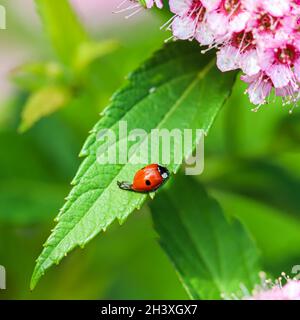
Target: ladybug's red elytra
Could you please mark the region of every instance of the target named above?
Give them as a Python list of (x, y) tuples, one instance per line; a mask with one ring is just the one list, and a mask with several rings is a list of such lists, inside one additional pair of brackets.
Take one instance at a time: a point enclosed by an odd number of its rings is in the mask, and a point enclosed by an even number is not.
[(132, 184), (128, 182), (117, 182), (120, 189), (144, 193), (152, 192), (156, 190), (169, 178), (170, 174), (167, 168), (157, 164), (151, 164), (136, 172)]

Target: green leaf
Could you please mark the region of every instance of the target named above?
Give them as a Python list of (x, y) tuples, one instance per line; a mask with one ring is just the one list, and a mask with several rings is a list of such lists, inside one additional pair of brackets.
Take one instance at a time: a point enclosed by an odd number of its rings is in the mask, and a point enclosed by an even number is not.
[[(216, 160), (221, 166), (228, 165), (223, 168), (223, 172), (209, 181), (209, 185), (214, 188), (238, 194), (244, 195), (255, 200), (263, 202), (269, 206), (282, 210), (288, 214), (299, 216), (300, 212), (300, 202), (299, 195), (300, 181), (296, 174), (297, 170), (295, 166), (290, 172), (293, 163), (288, 163), (285, 168), (276, 158), (274, 154), (270, 157), (254, 159), (240, 159), (234, 160), (231, 158), (222, 158), (221, 161), (219, 155)], [(216, 166), (213, 171), (214, 175), (217, 171)], [(295, 163), (297, 164), (300, 162), (296, 160)], [(284, 155), (281, 152), (281, 157)]]
[(68, 65), (72, 64), (74, 52), (75, 52), (81, 43), (87, 41), (87, 36), (85, 31), (78, 19), (71, 6), (67, 0), (35, 0), (37, 7), (42, 19), (45, 29), (60, 60)]
[(21, 87), (28, 90), (33, 91), (52, 84), (60, 82), (64, 80), (64, 71), (61, 65), (57, 63), (53, 62), (38, 62), (36, 63), (30, 63), (22, 65), (18, 67), (12, 71), (11, 76), (12, 80)]
[[(3, 150), (9, 150), (9, 152), (2, 152), (0, 159), (0, 181), (7, 181), (12, 179), (33, 180), (41, 179), (44, 181), (49, 181), (53, 175), (53, 171), (49, 170), (49, 164), (45, 164), (45, 159), (35, 147), (34, 141), (33, 143), (27, 135), (20, 135), (15, 130), (11, 131), (0, 131), (0, 144)], [(22, 157), (22, 161), (20, 161), (20, 154)]]
[(91, 63), (97, 59), (102, 57), (114, 51), (118, 47), (118, 43), (116, 41), (110, 40), (106, 40), (108, 41), (96, 42), (85, 42), (81, 44), (80, 45), (77, 50), (75, 55), (74, 58), (73, 65), (74, 63), (74, 69), (78, 72), (79, 70), (79, 72), (87, 68)]
[(213, 195), (221, 202), (225, 212), (229, 216), (238, 218), (249, 230), (254, 237), (262, 253), (266, 265), (273, 269), (274, 266), (281, 264), (292, 258), (299, 258), (300, 228), (300, 221), (294, 217), (287, 214), (283, 211), (277, 210), (259, 201), (256, 201), (250, 198), (236, 194), (212, 189)]
[(0, 187), (0, 221), (2, 225), (4, 224), (8, 225), (21, 226), (51, 221), (51, 215), (59, 206), (60, 200), (67, 188), (60, 185), (56, 185), (42, 182), (35, 180), (31, 180), (12, 179), (8, 180), (1, 180)]
[(146, 8), (146, 0), (139, 0), (139, 2), (142, 6)]
[[(66, 203), (57, 219), (58, 223), (39, 258), (30, 283), (33, 289), (39, 279), (49, 267), (58, 262), (70, 251), (78, 245), (82, 247), (100, 232), (105, 230), (117, 218), (121, 224), (137, 208), (141, 207), (147, 197), (146, 195), (120, 190), (117, 185), (117, 181), (130, 181), (135, 173), (143, 165), (129, 163), (125, 165), (102, 165), (97, 162), (97, 152), (102, 143), (96, 139), (99, 130), (109, 128), (115, 132), (118, 138), (118, 124), (120, 120), (127, 121), (128, 131), (138, 128), (144, 129), (150, 135), (151, 129), (168, 129), (201, 128), (208, 132), (216, 116), (230, 93), (236, 74), (230, 73), (221, 75), (216, 68), (212, 53), (204, 56), (200, 54), (201, 48), (196, 44), (179, 42), (170, 44), (156, 54), (135, 72), (130, 75), (128, 84), (114, 95), (110, 106), (106, 110), (103, 117), (94, 127), (82, 150), (81, 154), (86, 156), (73, 181), (74, 187), (67, 199)], [(180, 167), (171, 162), (169, 169), (174, 172)], [(139, 142), (137, 153), (147, 140), (148, 136)], [(192, 149), (186, 151), (185, 157), (191, 153)], [(120, 140), (115, 144), (118, 148)]]
[(32, 127), (34, 123), (35, 123), (43, 117), (53, 113), (59, 109), (63, 107), (70, 101), (71, 97), (71, 93), (67, 88), (59, 86), (48, 86), (50, 87), (45, 87), (34, 93), (30, 96), (23, 110), (22, 115), (22, 120), (19, 129), (20, 132), (23, 132), (27, 130)]
[(251, 291), (258, 282), (258, 254), (255, 246), (247, 233), (237, 220), (227, 221), (224, 216), (221, 208), (215, 200), (209, 197), (201, 185), (191, 178), (179, 176), (170, 189), (159, 195), (157, 201), (151, 204), (152, 212), (155, 228), (158, 232), (161, 245), (168, 255), (175, 266), (186, 289), (193, 299), (220, 299), (222, 294), (228, 297), (241, 292), (241, 284)]

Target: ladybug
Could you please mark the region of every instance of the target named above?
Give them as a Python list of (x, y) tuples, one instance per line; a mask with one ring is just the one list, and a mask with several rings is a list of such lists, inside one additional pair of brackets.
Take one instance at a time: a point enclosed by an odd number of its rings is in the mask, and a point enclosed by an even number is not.
[(169, 178), (170, 174), (167, 168), (157, 164), (151, 164), (136, 172), (132, 184), (128, 182), (117, 182), (120, 189), (126, 190), (143, 193), (148, 193), (156, 190)]

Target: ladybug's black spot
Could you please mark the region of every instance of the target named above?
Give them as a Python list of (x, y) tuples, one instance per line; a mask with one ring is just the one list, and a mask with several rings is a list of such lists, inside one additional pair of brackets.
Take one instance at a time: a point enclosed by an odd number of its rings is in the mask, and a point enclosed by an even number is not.
[(151, 185), (151, 181), (150, 180), (146, 180), (145, 182), (147, 186), (150, 186)]

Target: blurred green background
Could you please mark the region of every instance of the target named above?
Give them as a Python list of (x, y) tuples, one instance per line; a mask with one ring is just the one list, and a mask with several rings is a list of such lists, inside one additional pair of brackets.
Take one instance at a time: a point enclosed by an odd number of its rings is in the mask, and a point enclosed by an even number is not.
[[(33, 292), (29, 292), (29, 281), (35, 262), (43, 244), (54, 224), (54, 219), (70, 189), (70, 183), (80, 163), (78, 153), (89, 131), (99, 118), (99, 114), (108, 103), (110, 97), (119, 86), (125, 82), (125, 77), (163, 43), (168, 34), (158, 29), (166, 19), (154, 13), (144, 12), (128, 20), (121, 14), (111, 14), (120, 1), (90, 0), (72, 2), (88, 31), (97, 40), (115, 40), (120, 44), (114, 52), (96, 60), (88, 68), (83, 86), (66, 107), (37, 123), (27, 133), (19, 134), (20, 115), (29, 94), (25, 82), (18, 86), (11, 79), (15, 68), (27, 62), (55, 60), (55, 56), (36, 13), (32, 0), (11, 0), (2, 2), (7, 10), (7, 30), (0, 30), (1, 45), (0, 89), (0, 141), (1, 145), (0, 168), (0, 264), (7, 268), (7, 290), (0, 292), (0, 299), (186, 299), (187, 295), (181, 285), (171, 264), (159, 246), (147, 206), (129, 218), (123, 226), (113, 225), (105, 234), (101, 234), (83, 250), (77, 249), (57, 267), (50, 270)], [(238, 217), (249, 230), (260, 249), (265, 270), (277, 276), (283, 271), (290, 273), (292, 265), (300, 264), (300, 158), (299, 145), (300, 139), (299, 114), (297, 107), (291, 115), (288, 107), (277, 101), (261, 108), (257, 113), (251, 112), (252, 107), (244, 94), (245, 86), (238, 80), (231, 98), (227, 103), (205, 142), (205, 173), (198, 177), (219, 201), (228, 215)]]

